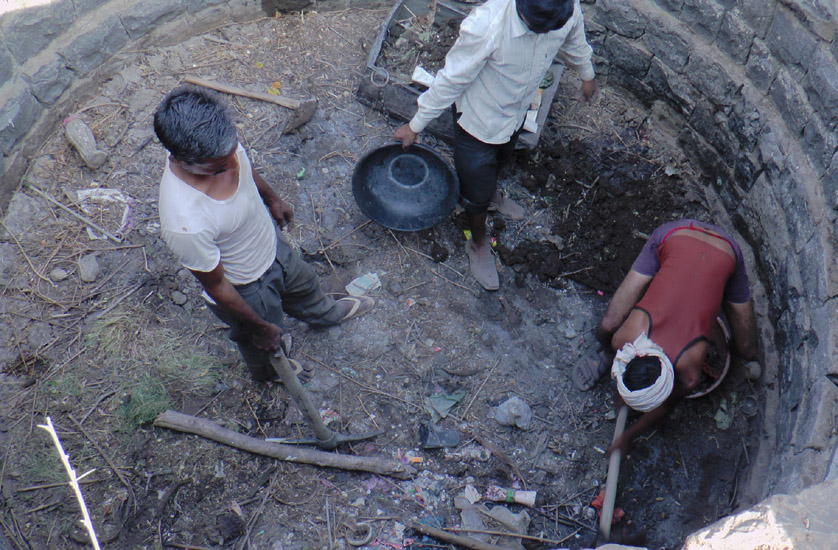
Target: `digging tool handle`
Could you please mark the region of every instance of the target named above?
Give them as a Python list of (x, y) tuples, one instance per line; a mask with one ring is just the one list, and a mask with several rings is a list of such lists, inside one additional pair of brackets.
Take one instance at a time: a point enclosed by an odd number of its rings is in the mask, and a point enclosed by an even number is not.
[(196, 77), (187, 76), (183, 78), (186, 82), (229, 94), (236, 95), (273, 103), (291, 109), (298, 109), (303, 102), (300, 100), (279, 95), (273, 95), (264, 93), (252, 92), (241, 88)]
[(297, 403), (307, 416), (318, 439), (325, 445), (337, 439), (336, 434), (326, 426), (318, 410), (315, 406), (309, 394), (300, 382), (281, 347), (274, 353), (269, 352), (271, 364), (279, 376), (286, 390), (293, 396)]
[(457, 535), (423, 524), (414, 524), (411, 528), (420, 533), (435, 538), (441, 541), (450, 542), (474, 550), (503, 550), (502, 547), (469, 537)]
[[(614, 449), (611, 454), (609, 464), (604, 499), (601, 512), (599, 529), (602, 542), (608, 542), (610, 538), (611, 530), (620, 466), (622, 451), (619, 449)], [(616, 442), (623, 434), (626, 423), (628, 411), (628, 406), (624, 405), (619, 409), (617, 415), (613, 442)]]

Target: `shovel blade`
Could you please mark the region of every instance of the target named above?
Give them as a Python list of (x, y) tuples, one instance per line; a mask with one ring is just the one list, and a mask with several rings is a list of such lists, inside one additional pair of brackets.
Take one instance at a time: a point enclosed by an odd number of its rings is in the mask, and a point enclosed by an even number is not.
[(292, 116), (288, 121), (285, 126), (282, 133), (286, 134), (294, 130), (307, 123), (314, 115), (316, 107), (316, 98), (310, 98), (310, 99), (302, 101), (299, 107), (295, 109)]

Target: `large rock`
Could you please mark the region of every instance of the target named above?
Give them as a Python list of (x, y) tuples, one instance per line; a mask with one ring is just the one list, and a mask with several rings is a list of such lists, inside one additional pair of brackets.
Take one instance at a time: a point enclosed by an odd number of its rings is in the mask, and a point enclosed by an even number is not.
[(739, 550), (755, 548), (824, 549), (834, 548), (838, 535), (838, 510), (835, 506), (835, 493), (838, 489), (838, 481), (829, 481), (808, 488), (795, 495), (776, 495), (749, 509), (734, 516), (727, 517), (688, 537), (684, 543), (683, 550)]
[(7, 13), (0, 19), (0, 26), (7, 46), (18, 62), (22, 64), (46, 48), (52, 40), (58, 36), (73, 23), (75, 16), (72, 2), (68, 0), (63, 0), (39, 6), (14, 10)]
[(121, 16), (122, 24), (130, 37), (133, 39), (144, 35), (158, 26), (177, 17), (186, 11), (186, 6), (180, 3), (172, 2), (168, 0), (146, 0), (144, 1), (135, 3), (132, 11)]
[(803, 86), (808, 94), (809, 101), (832, 131), (838, 130), (838, 64), (835, 58), (827, 52), (825, 47), (817, 49), (811, 60), (811, 65)]
[(30, 84), (32, 92), (39, 101), (46, 105), (50, 105), (56, 101), (60, 96), (69, 86), (73, 78), (73, 74), (59, 58), (55, 56), (52, 61), (44, 64), (31, 76), (28, 75), (23, 78)]
[(23, 89), (0, 107), (0, 151), (8, 155), (20, 139), (36, 123), (44, 108), (31, 93), (28, 89)]
[(802, 28), (792, 15), (782, 9), (778, 9), (768, 30), (765, 40), (772, 53), (789, 66), (796, 68), (804, 74), (817, 45), (816, 39)]
[(709, 42), (713, 40), (718, 31), (725, 14), (725, 8), (711, 0), (685, 0), (680, 15), (680, 19), (686, 23), (689, 27), (703, 37)]
[(67, 67), (76, 72), (77, 76), (82, 76), (108, 59), (128, 42), (129, 37), (119, 18), (113, 15), (101, 23), (97, 22), (84, 29), (80, 33), (67, 47), (61, 54), (65, 61)]

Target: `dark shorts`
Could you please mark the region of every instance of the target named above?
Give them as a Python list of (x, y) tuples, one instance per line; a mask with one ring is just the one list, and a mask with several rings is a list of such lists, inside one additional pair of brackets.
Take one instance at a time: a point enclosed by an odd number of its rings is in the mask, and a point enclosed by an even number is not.
[(477, 139), (461, 128), (457, 122), (459, 115), (452, 105), (455, 131), (454, 154), (455, 166), (460, 184), (460, 201), (465, 210), (472, 213), (481, 213), (486, 211), (497, 189), (497, 182), (500, 169), (511, 160), (516, 143), (521, 130), (516, 131), (506, 144), (487, 144)]

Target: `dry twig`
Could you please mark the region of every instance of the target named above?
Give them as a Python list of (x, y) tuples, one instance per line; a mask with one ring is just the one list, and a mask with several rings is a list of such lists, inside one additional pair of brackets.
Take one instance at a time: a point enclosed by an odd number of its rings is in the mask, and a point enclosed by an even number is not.
[(79, 478), (69, 461), (69, 456), (66, 454), (50, 417), (45, 418), (46, 425), (38, 425), (38, 427), (47, 431), (52, 437), (60, 456), (63, 465), (70, 479), (70, 483), (74, 491), (82, 512), (83, 518), (83, 523), (88, 532), (91, 542), (96, 550), (100, 550), (100, 546), (87, 508), (78, 482)]

